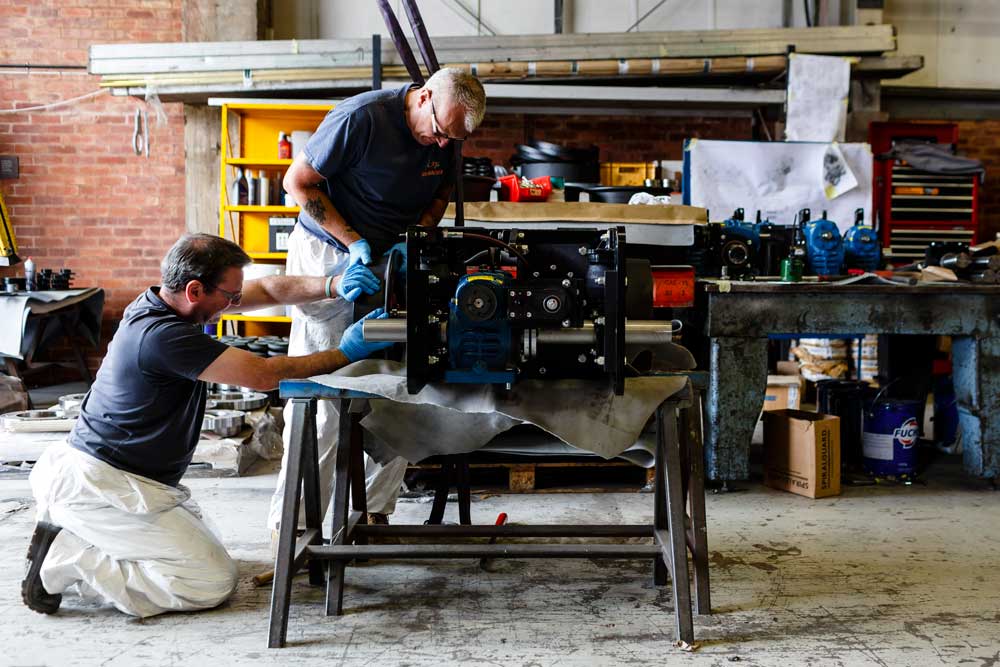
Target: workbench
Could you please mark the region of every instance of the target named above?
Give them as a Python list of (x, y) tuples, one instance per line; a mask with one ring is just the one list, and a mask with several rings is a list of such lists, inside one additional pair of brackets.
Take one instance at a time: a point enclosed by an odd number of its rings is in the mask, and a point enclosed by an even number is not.
[[(306, 380), (289, 380), (280, 382), (281, 397), (288, 399), (285, 419), (291, 424), (285, 486), (270, 611), (268, 647), (285, 647), (294, 573), (308, 561), (310, 584), (326, 586), (326, 616), (343, 614), (345, 566), (353, 559), (528, 558), (642, 559), (651, 561), (654, 585), (665, 586), (671, 580), (677, 640), (693, 642), (692, 599), (687, 560), (689, 550), (694, 564), (694, 606), (699, 614), (710, 614), (707, 535), (705, 519), (700, 410), (697, 393), (688, 388), (662, 402), (655, 411), (657, 437), (652, 522), (633, 525), (371, 525), (367, 523), (361, 418), (367, 400), (390, 400), (374, 394), (331, 387)], [(339, 427), (329, 539), (323, 539), (315, 417), (316, 400), (338, 401)], [(451, 538), (521, 539), (526, 538), (649, 538), (651, 543), (574, 543), (524, 544), (464, 543), (368, 544), (379, 538), (432, 538), (442, 541)], [(305, 528), (296, 536), (300, 503), (304, 503)]]
[[(0, 338), (0, 352), (7, 374), (17, 377), (48, 364), (73, 365), (77, 370), (89, 386), (93, 380), (80, 344), (81, 339), (96, 348), (99, 344), (105, 291), (99, 288), (78, 289), (23, 292), (0, 295), (0, 317), (5, 323), (5, 329)], [(34, 356), (62, 334), (66, 336), (73, 355), (71, 364), (56, 362), (37, 363)]]
[(952, 337), (953, 375), (963, 444), (964, 468), (970, 475), (996, 479), (1000, 469), (1000, 286), (953, 284), (900, 285), (703, 281), (698, 283), (696, 307), (699, 328), (707, 340), (709, 378), (706, 399), (705, 449), (707, 477), (718, 480), (748, 479), (750, 440), (763, 403), (766, 389), (768, 336), (782, 334), (859, 336), (865, 334), (947, 335)]

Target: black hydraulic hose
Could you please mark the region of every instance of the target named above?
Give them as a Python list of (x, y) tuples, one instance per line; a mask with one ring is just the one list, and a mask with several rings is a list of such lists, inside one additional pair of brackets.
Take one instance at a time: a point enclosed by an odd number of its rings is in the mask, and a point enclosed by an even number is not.
[(462, 232), (462, 237), (485, 241), (503, 248), (515, 256), (523, 262), (526, 267), (530, 267), (530, 264), (525, 256), (518, 250), (511, 245), (504, 242), (491, 236), (481, 234), (466, 232)]
[(403, 5), (407, 15), (414, 36), (429, 74), (433, 75), (440, 67), (419, 10), (416, 4), (416, 0), (403, 0)]
[(397, 19), (387, 0), (378, 0), (378, 5), (391, 38), (402, 61), (414, 83), (422, 86), (425, 80)]

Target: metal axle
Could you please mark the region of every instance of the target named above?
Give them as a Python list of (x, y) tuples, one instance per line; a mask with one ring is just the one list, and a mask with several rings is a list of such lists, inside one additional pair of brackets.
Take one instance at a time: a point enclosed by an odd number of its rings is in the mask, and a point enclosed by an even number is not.
[[(672, 342), (673, 325), (671, 321), (645, 320), (633, 320), (625, 322), (625, 344), (635, 344), (652, 345)], [(551, 329), (535, 328), (538, 344), (588, 344), (596, 342), (595, 326), (592, 321), (586, 321), (582, 327)], [(378, 320), (372, 319), (363, 321), (363, 338), (368, 342), (406, 342), (406, 319), (386, 319)]]

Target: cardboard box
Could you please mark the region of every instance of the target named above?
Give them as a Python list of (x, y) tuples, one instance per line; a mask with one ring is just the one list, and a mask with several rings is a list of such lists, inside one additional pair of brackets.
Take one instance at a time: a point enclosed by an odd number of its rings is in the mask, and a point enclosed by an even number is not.
[(763, 440), (763, 412), (784, 409), (797, 409), (801, 408), (801, 402), (804, 386), (804, 380), (797, 372), (796, 366), (796, 373), (792, 375), (768, 375), (765, 396), (761, 414), (756, 425), (752, 438), (752, 444), (761, 444)]
[(840, 495), (840, 418), (836, 416), (787, 409), (765, 412), (764, 419), (765, 486), (812, 498)]

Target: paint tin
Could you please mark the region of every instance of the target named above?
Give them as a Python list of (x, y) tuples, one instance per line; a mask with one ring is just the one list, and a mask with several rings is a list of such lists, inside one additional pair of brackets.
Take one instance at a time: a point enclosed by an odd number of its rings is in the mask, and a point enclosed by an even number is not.
[(917, 448), (920, 431), (919, 418), (920, 401), (888, 399), (879, 400), (877, 396), (873, 403), (866, 405), (864, 417), (864, 428), (862, 437), (863, 465), (866, 471), (873, 476), (904, 479), (912, 478), (916, 474)]
[(781, 261), (780, 267), (781, 269), (781, 280), (785, 282), (801, 282), (804, 269), (804, 264), (800, 259), (794, 258), (786, 258)]

